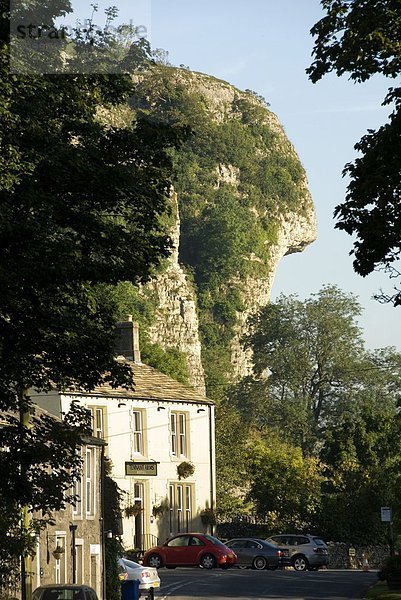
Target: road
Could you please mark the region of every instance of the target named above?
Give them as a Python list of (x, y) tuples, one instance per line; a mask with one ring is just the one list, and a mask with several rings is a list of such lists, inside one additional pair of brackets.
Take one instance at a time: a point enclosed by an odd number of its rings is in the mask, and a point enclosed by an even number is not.
[(240, 569), (206, 571), (199, 568), (178, 568), (173, 570), (160, 569), (161, 588), (154, 600), (202, 600), (235, 598), (239, 600), (253, 599), (292, 600), (346, 600), (363, 598), (368, 587), (377, 581), (376, 573), (346, 570), (322, 570), (318, 572), (310, 572), (300, 573), (291, 569), (274, 571), (259, 571)]

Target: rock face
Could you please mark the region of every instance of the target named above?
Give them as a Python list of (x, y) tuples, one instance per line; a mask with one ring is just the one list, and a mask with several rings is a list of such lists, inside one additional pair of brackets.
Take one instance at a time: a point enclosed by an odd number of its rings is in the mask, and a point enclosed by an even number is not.
[(195, 388), (198, 393), (205, 394), (205, 380), (201, 357), (201, 344), (199, 336), (199, 322), (196, 307), (196, 295), (193, 287), (179, 262), (180, 221), (177, 200), (177, 195), (173, 192), (172, 199), (176, 216), (175, 225), (169, 233), (173, 243), (173, 250), (167, 262), (165, 271), (157, 276), (148, 286), (158, 300), (158, 307), (155, 314), (155, 320), (148, 333), (153, 343), (157, 343), (164, 349), (175, 347), (186, 354), (191, 385)]
[(238, 323), (236, 327), (236, 333), (231, 344), (233, 370), (233, 376), (236, 381), (252, 372), (252, 354), (250, 350), (243, 350), (240, 340), (247, 331), (247, 322), (248, 318), (269, 302), (272, 287), (279, 262), (286, 255), (303, 251), (305, 247), (314, 242), (316, 238), (316, 219), (312, 204), (310, 210), (305, 217), (290, 211), (281, 217), (281, 222), (278, 232), (278, 242), (271, 248), (270, 269), (268, 277), (259, 279), (248, 278), (245, 286), (244, 299), (245, 310), (238, 314)]
[[(241, 347), (240, 341), (247, 328), (247, 318), (269, 302), (271, 290), (278, 264), (285, 255), (301, 251), (316, 239), (316, 218), (305, 175), (302, 170), (302, 176), (298, 178), (296, 203), (288, 201), (287, 209), (285, 196), (275, 203), (267, 194), (266, 208), (260, 205), (248, 207), (257, 219), (274, 223), (275, 237), (265, 242), (268, 258), (249, 252), (248, 261), (265, 262), (263, 274), (259, 276), (247, 273), (234, 276), (226, 283), (233, 285), (238, 278), (238, 287), (242, 302), (242, 309), (237, 311), (237, 321), (234, 327), (230, 345), (232, 369), (231, 378), (237, 379), (249, 373), (252, 366), (252, 356)], [(156, 320), (150, 331), (152, 340), (165, 348), (171, 346), (177, 347), (187, 355), (192, 385), (200, 392), (205, 390), (204, 370), (209, 366), (202, 363), (201, 346), (197, 308), (196, 286), (190, 282), (181, 265), (185, 258), (180, 251), (180, 216), (177, 209), (177, 218), (172, 236), (174, 240), (174, 249), (165, 271), (150, 285), (158, 297), (159, 307), (156, 312)], [(299, 163), (295, 150), (288, 140), (277, 117), (252, 94), (240, 91), (227, 83), (202, 74), (176, 70), (172, 77), (175, 84), (181, 84), (196, 94), (206, 108), (211, 121), (218, 126), (236, 119), (245, 124), (249, 114), (238, 116), (242, 102), (257, 109), (259, 117), (272, 133), (276, 150), (280, 150), (283, 156)], [(241, 187), (242, 177), (241, 168), (225, 160), (217, 161), (213, 172), (214, 181), (210, 186), (215, 190), (230, 189), (232, 194), (240, 203), (248, 197)], [(265, 146), (255, 150), (255, 161), (267, 160), (269, 155)], [(190, 216), (202, 213), (194, 210)], [(204, 201), (207, 210), (209, 200)], [(182, 207), (179, 196), (178, 205)], [(197, 192), (201, 199), (203, 194)]]

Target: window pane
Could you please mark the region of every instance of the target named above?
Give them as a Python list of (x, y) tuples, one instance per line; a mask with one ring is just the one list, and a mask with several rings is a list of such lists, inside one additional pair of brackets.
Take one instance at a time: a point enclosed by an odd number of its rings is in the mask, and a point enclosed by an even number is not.
[(94, 515), (94, 484), (95, 486), (94, 477), (94, 471), (93, 448), (87, 448), (86, 451), (86, 474), (85, 472), (86, 484), (85, 488), (86, 494), (86, 515)]
[(181, 456), (186, 456), (187, 452), (186, 451), (186, 431), (185, 414), (180, 413), (182, 414), (179, 414), (179, 440), (180, 446), (179, 450)]
[(176, 455), (177, 453), (177, 437), (176, 424), (177, 426), (176, 419), (176, 414), (172, 413), (171, 416), (171, 450), (172, 454)]
[(179, 533), (182, 529), (183, 523), (183, 488), (180, 484), (177, 487), (177, 522), (178, 531)]
[(103, 418), (103, 410), (102, 408), (98, 408), (96, 409), (95, 418), (95, 436), (100, 438), (104, 437)]
[(143, 432), (142, 419), (142, 415), (141, 411), (133, 411), (133, 453), (143, 454)]
[(185, 486), (185, 519), (186, 531), (190, 531), (191, 529), (191, 487), (189, 486)]
[(169, 488), (169, 529), (170, 535), (173, 531), (173, 527), (174, 509), (174, 489), (173, 485), (170, 485)]

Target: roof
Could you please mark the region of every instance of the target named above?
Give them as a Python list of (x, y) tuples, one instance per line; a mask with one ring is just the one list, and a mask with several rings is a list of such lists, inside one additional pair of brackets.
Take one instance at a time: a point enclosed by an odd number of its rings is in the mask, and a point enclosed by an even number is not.
[(130, 390), (122, 387), (113, 388), (110, 384), (106, 383), (95, 387), (91, 392), (76, 390), (69, 390), (67, 395), (76, 395), (90, 397), (105, 397), (121, 399), (166, 401), (213, 405), (213, 402), (203, 395), (197, 392), (191, 386), (180, 383), (166, 375), (147, 365), (140, 363), (134, 363), (130, 361), (123, 361), (130, 364), (134, 377), (134, 390)]

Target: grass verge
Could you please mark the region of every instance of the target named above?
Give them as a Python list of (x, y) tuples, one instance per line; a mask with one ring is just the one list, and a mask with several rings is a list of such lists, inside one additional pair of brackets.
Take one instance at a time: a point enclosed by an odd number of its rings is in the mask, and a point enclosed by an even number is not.
[(398, 591), (389, 590), (385, 581), (380, 581), (372, 587), (366, 595), (366, 600), (374, 600), (378, 599), (383, 600), (401, 600), (401, 589)]

